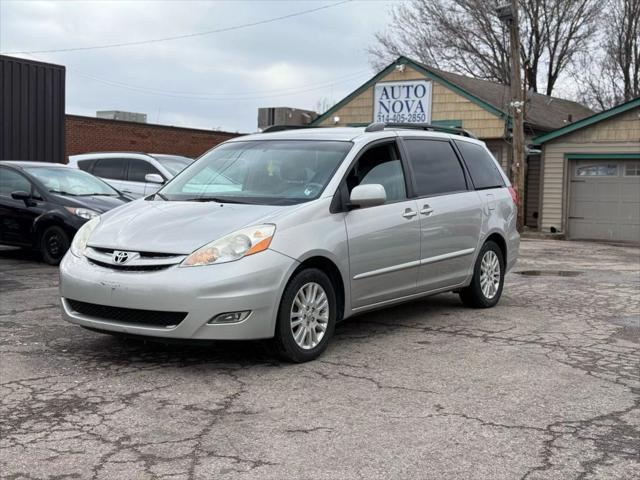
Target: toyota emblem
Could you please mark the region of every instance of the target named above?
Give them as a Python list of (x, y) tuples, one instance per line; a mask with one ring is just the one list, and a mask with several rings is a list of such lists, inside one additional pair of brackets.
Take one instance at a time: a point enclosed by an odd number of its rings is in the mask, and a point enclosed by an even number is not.
[(114, 263), (117, 264), (123, 264), (127, 262), (130, 258), (130, 253), (125, 251), (121, 251), (115, 250), (112, 257)]

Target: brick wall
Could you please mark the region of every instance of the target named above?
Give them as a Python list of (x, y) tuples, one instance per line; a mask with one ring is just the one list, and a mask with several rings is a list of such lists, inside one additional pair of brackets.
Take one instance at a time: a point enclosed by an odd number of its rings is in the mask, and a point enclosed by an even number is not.
[(90, 152), (109, 151), (133, 151), (151, 153), (177, 154), (195, 158), (219, 143), (240, 135), (236, 133), (203, 130), (112, 120), (74, 115), (66, 115), (65, 126), (65, 160), (71, 155)]

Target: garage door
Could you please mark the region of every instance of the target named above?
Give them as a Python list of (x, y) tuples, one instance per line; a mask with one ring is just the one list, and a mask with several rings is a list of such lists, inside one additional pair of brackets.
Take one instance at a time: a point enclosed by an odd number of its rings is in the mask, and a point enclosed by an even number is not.
[(581, 160), (571, 162), (571, 173), (569, 199), (568, 232), (571, 239), (591, 239), (640, 242), (640, 161), (630, 160), (617, 161)]

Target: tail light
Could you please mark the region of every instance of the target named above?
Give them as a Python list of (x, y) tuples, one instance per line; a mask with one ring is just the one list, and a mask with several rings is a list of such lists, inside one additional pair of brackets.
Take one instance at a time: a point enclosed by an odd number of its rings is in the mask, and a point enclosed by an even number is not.
[(517, 191), (513, 188), (515, 187), (511, 186), (508, 188), (511, 195), (513, 201), (515, 205), (518, 205), (518, 196)]

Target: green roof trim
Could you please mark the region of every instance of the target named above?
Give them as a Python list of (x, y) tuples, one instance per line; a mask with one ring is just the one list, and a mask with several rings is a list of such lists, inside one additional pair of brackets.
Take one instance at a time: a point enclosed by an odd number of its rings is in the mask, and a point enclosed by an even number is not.
[(310, 125), (314, 126), (318, 125), (323, 121), (335, 113), (339, 109), (372, 86), (379, 80), (394, 70), (397, 62), (394, 62), (381, 71), (350, 94), (337, 103), (332, 107), (311, 122)]
[(532, 140), (532, 145), (540, 145), (554, 139), (567, 134), (592, 125), (640, 106), (640, 97), (593, 115), (543, 135), (537, 137)]
[(453, 83), (437, 74), (432, 72), (422, 65), (404, 56), (401, 56), (350, 94), (314, 120), (310, 125), (318, 125), (329, 117), (356, 97), (365, 91), (394, 70), (397, 65), (408, 65), (420, 73), (432, 80), (441, 84), (477, 105), (500, 118), (510, 119), (508, 114), (470, 93)]
[(432, 119), (431, 124), (436, 126), (454, 128), (462, 128), (462, 120), (433, 120)]
[(636, 159), (640, 160), (640, 152), (638, 153), (565, 153), (565, 159), (570, 160), (634, 160)]

